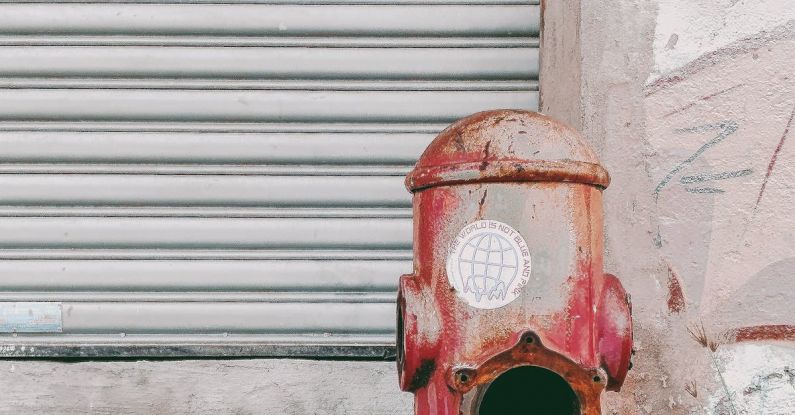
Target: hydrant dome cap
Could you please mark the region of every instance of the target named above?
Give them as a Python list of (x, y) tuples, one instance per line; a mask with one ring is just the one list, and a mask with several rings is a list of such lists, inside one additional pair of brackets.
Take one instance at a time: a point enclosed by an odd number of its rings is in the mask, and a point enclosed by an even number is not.
[(606, 188), (610, 180), (607, 171), (602, 167), (593, 151), (579, 132), (554, 119), (536, 112), (520, 110), (495, 110), (476, 113), (457, 121), (440, 133), (426, 149), (406, 179), (406, 186), (411, 192), (434, 186), (484, 182), (518, 182), (531, 181), (584, 183)]

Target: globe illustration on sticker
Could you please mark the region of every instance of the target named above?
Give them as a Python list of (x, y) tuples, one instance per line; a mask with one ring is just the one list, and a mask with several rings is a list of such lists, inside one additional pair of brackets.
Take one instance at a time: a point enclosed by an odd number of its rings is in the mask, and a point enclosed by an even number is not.
[(475, 296), (475, 300), (480, 301), (484, 295), (491, 298), (504, 298), (507, 292), (507, 287), (516, 275), (518, 263), (517, 258), (517, 253), (506, 238), (496, 234), (484, 233), (470, 238), (465, 244), (458, 257), (459, 269), (463, 278), (463, 287), (465, 292), (472, 292)]
[(530, 258), (524, 238), (514, 229), (506, 224), (496, 221), (482, 220), (464, 227), (454, 240), (447, 262), (448, 279), (457, 292), (469, 305), (479, 308), (497, 308), (509, 303), (519, 296), (518, 288), (526, 283), (530, 268)]

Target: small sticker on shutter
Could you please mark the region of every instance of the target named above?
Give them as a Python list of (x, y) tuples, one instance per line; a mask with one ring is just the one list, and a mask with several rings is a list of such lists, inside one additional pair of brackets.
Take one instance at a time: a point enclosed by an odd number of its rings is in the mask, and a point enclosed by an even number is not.
[(0, 333), (59, 333), (63, 331), (61, 303), (57, 302), (0, 302)]

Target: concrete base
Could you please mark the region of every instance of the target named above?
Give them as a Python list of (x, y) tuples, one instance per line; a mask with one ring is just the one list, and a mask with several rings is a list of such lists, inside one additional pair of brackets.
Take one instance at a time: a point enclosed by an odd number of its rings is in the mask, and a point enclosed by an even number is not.
[(3, 397), (0, 414), (176, 414), (209, 415), (232, 414), (236, 415), (253, 414), (303, 415), (308, 414), (411, 414), (411, 395), (399, 392), (394, 362), (359, 362), (263, 359), (259, 360), (210, 360), (91, 362), (68, 363), (47, 361), (0, 361), (0, 389)]

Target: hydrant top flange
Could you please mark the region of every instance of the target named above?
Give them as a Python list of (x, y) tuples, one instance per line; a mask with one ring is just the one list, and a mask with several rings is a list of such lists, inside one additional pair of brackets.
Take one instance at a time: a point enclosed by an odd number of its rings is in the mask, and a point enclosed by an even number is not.
[(569, 182), (586, 184), (606, 188), (610, 181), (607, 171), (602, 167), (593, 151), (579, 132), (547, 116), (534, 112), (519, 110), (494, 110), (477, 113), (462, 119), (448, 127), (436, 137), (419, 159), (414, 169), (406, 178), (406, 187), (412, 192), (435, 186), (485, 182)]

